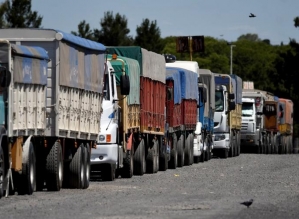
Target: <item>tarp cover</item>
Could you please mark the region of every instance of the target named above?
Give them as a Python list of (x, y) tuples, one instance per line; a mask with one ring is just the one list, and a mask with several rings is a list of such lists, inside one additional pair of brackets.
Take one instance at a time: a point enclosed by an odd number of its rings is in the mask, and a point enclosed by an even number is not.
[[(140, 104), (140, 67), (138, 61), (130, 58), (120, 56), (116, 57), (124, 62), (124, 69), (130, 80), (130, 93), (127, 97), (127, 99), (128, 105), (135, 104)], [(110, 61), (110, 62), (115, 71), (116, 81), (117, 85), (120, 85), (120, 76), (122, 75), (123, 71), (123, 66), (121, 61), (113, 60)], [(110, 60), (112, 56), (112, 55), (107, 56), (108, 60)]]
[(236, 99), (236, 103), (238, 104), (242, 104), (242, 96), (243, 84), (242, 79), (238, 76), (234, 74), (232, 74), (231, 77), (235, 79), (236, 83), (236, 94), (235, 92)]
[(141, 76), (151, 78), (151, 79), (165, 83), (166, 70), (165, 69), (165, 60), (164, 56), (147, 50), (137, 46), (123, 46), (113, 47), (107, 46), (107, 50), (109, 54), (116, 54), (120, 56), (126, 57), (134, 59), (138, 61), (141, 69)]
[(60, 61), (60, 75), (59, 79), (60, 81), (60, 85), (82, 89), (101, 93), (103, 88), (103, 79), (105, 67), (105, 57), (104, 51), (100, 51), (88, 49), (80, 47), (75, 44), (71, 44), (65, 41), (59, 41)]
[(173, 81), (174, 85), (173, 89), (174, 97), (174, 104), (180, 104), (181, 102), (181, 94), (180, 77), (180, 73), (177, 68), (168, 68), (167, 66), (166, 71), (166, 81), (171, 80)]
[(47, 52), (43, 48), (39, 47), (31, 47), (11, 44), (12, 51), (13, 57), (14, 63), (13, 61), (14, 66), (13, 71), (13, 78), (14, 82), (20, 83), (31, 84), (36, 84), (47, 85), (47, 65), (49, 58)]
[(215, 109), (215, 82), (214, 75), (210, 70), (206, 69), (199, 69), (199, 81), (207, 86), (208, 91), (208, 98), (207, 102), (209, 102), (206, 104), (207, 106), (213, 108), (211, 109)]

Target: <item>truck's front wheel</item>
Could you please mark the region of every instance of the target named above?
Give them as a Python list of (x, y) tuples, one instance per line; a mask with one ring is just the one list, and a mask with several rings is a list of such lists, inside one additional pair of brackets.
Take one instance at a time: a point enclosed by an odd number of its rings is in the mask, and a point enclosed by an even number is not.
[(123, 167), (121, 171), (121, 177), (124, 178), (131, 178), (133, 175), (133, 155), (132, 157), (131, 151), (126, 151), (128, 152), (124, 155), (126, 156), (124, 159), (123, 163)]
[(176, 169), (177, 165), (178, 158), (177, 151), (177, 138), (175, 134), (173, 136), (172, 144), (172, 148), (170, 154), (170, 160), (168, 166), (169, 164), (169, 168), (174, 169)]
[(0, 199), (4, 194), (4, 182), (5, 172), (5, 168), (4, 155), (1, 145), (0, 146)]
[(145, 151), (144, 140), (142, 139), (137, 147), (137, 148), (134, 154), (134, 175), (138, 175), (142, 176), (144, 173), (145, 166), (144, 168), (145, 162)]

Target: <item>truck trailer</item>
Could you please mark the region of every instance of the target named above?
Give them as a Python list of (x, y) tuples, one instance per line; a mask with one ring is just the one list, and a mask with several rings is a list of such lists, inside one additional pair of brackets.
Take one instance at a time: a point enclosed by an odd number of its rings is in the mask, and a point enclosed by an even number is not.
[(214, 127), (214, 144), (213, 153), (220, 155), (220, 157), (224, 158), (238, 156), (240, 153), (240, 144), (241, 138), (240, 134), (242, 118), (241, 116), (242, 110), (242, 79), (236, 75), (232, 74), (223, 74), (215, 73), (215, 104)]
[(5, 169), (2, 173), (2, 190), (6, 189), (6, 194), (11, 194), (17, 189), (19, 194), (30, 194), (34, 191), (44, 189), (58, 191), (62, 187), (85, 189), (89, 187), (90, 169), (90, 151), (96, 140), (100, 131), (101, 106), (103, 93), (105, 62), (104, 54), (106, 49), (104, 45), (56, 30), (44, 29), (12, 28), (14, 29), (1, 29), (0, 38), (7, 39), (1, 42), (1, 63), (5, 68), (1, 67), (1, 75), (11, 75), (11, 82), (2, 88), (7, 94), (2, 98), (5, 109), (2, 111), (1, 148), (3, 152)]
[(170, 155), (169, 168), (175, 169), (177, 167), (181, 167), (185, 165), (190, 165), (194, 162), (193, 155), (193, 151), (194, 133), (197, 122), (197, 107), (199, 103), (198, 86), (198, 77), (197, 73), (185, 69), (174, 67), (166, 67), (166, 84), (167, 88), (166, 111), (166, 141), (170, 148)]
[(177, 61), (175, 56), (168, 54), (165, 57), (167, 61), (166, 66), (169, 67), (176, 67), (185, 69), (197, 73), (198, 77), (197, 81), (198, 83), (197, 87), (198, 91), (199, 98), (198, 99), (199, 103), (197, 107), (197, 122), (196, 127), (194, 131), (194, 139), (193, 143), (194, 147), (193, 150), (194, 158), (194, 162), (198, 163), (199, 161), (201, 162), (208, 161), (212, 157), (214, 126), (215, 98), (215, 87), (214, 74), (210, 70), (204, 69), (200, 69), (197, 62), (193, 61)]

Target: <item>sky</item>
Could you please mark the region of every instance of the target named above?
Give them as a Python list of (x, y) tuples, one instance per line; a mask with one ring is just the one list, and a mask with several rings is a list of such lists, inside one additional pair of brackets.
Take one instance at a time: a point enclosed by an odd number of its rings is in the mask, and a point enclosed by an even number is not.
[[(198, 35), (209, 36), (231, 42), (237, 41), (238, 37), (244, 34), (257, 34), (260, 39), (269, 39), (272, 45), (277, 45), (281, 43), (287, 44), (290, 38), (294, 39), (299, 43), (299, 28), (294, 27), (294, 18), (299, 16), (299, 0), (32, 0), (32, 10), (37, 11), (39, 15), (43, 16), (42, 27), (59, 30), (70, 33), (72, 31), (78, 31), (78, 24), (84, 20), (90, 25), (91, 29), (101, 29), (100, 22), (104, 17), (105, 12), (112, 11), (114, 16), (117, 13), (127, 18), (128, 24), (130, 31), (129, 35), (136, 36), (136, 28), (141, 25), (142, 21), (147, 18), (151, 21), (157, 21), (157, 25), (161, 32), (161, 37), (174, 36), (196, 36)], [(256, 14), (256, 18), (249, 18), (250, 13)]]

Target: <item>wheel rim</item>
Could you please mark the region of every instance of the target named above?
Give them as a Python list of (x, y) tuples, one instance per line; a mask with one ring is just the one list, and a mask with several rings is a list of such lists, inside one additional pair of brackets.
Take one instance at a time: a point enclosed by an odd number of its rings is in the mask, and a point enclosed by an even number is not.
[(63, 179), (62, 174), (63, 170), (62, 169), (62, 163), (60, 160), (59, 164), (58, 168), (59, 168), (58, 172), (59, 180), (60, 184), (62, 181), (62, 177)]
[(34, 161), (34, 156), (32, 153), (31, 157), (31, 161), (32, 161), (30, 165), (30, 175), (29, 176), (30, 180), (30, 184), (33, 186), (34, 186), (34, 165), (35, 159)]

